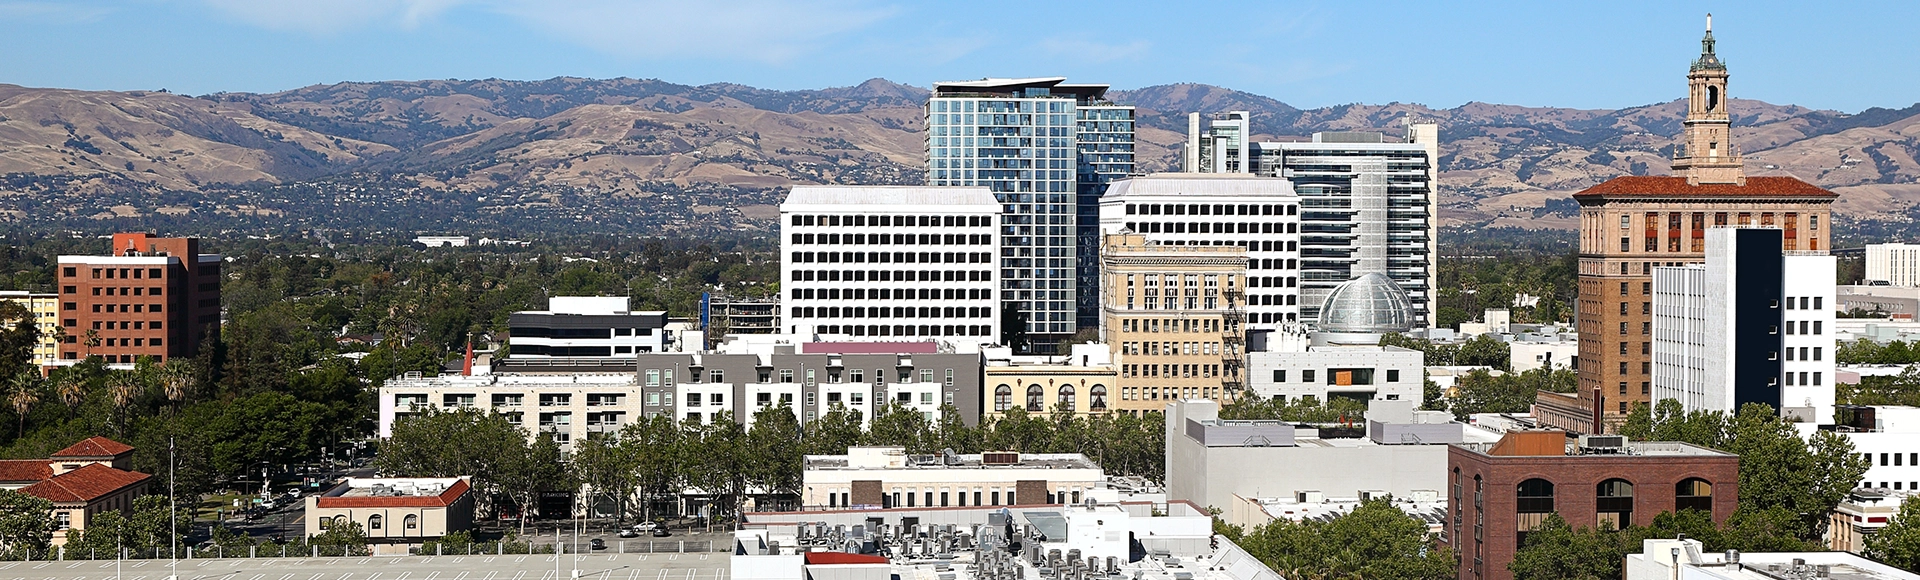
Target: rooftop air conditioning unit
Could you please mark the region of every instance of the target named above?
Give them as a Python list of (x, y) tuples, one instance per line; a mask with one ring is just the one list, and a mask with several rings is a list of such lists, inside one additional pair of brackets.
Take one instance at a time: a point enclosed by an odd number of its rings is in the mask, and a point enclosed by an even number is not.
[(1604, 453), (1619, 453), (1626, 447), (1627, 437), (1620, 435), (1583, 435), (1578, 439), (1581, 449)]

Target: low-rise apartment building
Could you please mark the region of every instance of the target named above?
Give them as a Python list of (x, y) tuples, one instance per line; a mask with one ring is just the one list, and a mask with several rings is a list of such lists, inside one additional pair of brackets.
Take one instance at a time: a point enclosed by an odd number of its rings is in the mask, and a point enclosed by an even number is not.
[(805, 458), (801, 498), (804, 506), (834, 508), (861, 507), (884, 508), (994, 506), (1076, 504), (1089, 492), (1103, 484), (1101, 468), (1082, 454), (1032, 454), (1012, 452), (990, 452), (979, 454), (953, 454), (909, 455), (900, 447), (852, 447), (846, 455), (810, 455)]
[(624, 366), (601, 365), (594, 371), (424, 376), (414, 372), (385, 382), (379, 390), (379, 435), (390, 436), (394, 423), (426, 406), (447, 410), (478, 409), (500, 414), (531, 432), (549, 431), (563, 444), (598, 433), (613, 433), (642, 418), (659, 416), (710, 423), (728, 415), (750, 427), (758, 410), (786, 405), (803, 425), (837, 408), (857, 413), (864, 424), (891, 403), (936, 420), (948, 404), (968, 423), (976, 423), (981, 413), (981, 354), (937, 352), (932, 343), (807, 343), (772, 354), (738, 353), (642, 353)]
[(358, 524), (371, 544), (417, 544), (453, 533), (472, 529), (474, 521), (474, 496), (468, 477), (453, 478), (351, 478), (320, 494), (305, 498), (304, 524), (307, 537), (317, 535), (335, 526)]

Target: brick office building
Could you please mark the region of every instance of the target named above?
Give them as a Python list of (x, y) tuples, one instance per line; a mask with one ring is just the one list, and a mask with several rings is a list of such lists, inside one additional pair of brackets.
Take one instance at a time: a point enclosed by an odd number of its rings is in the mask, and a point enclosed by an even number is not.
[(1669, 442), (1627, 442), (1618, 436), (1589, 437), (1584, 445), (1568, 440), (1565, 433), (1557, 430), (1509, 431), (1498, 443), (1452, 444), (1448, 458), (1449, 512), (1446, 537), (1459, 557), (1458, 579), (1465, 580), (1511, 580), (1508, 566), (1529, 531), (1544, 521), (1549, 514), (1557, 513), (1573, 527), (1636, 525), (1649, 523), (1656, 514), (1687, 509), (1707, 510), (1715, 522), (1724, 522), (1737, 506), (1739, 456), (1688, 444)]
[(1790, 176), (1747, 176), (1742, 154), (1731, 136), (1727, 67), (1718, 59), (1709, 25), (1700, 55), (1690, 66), (1688, 103), (1683, 132), (1673, 156), (1670, 176), (1622, 176), (1574, 194), (1581, 211), (1579, 245), (1577, 394), (1540, 393), (1534, 413), (1545, 424), (1577, 432), (1614, 431), (1636, 404), (1653, 404), (1653, 274), (1655, 268), (1704, 263), (1706, 231), (1711, 227), (1757, 226), (1781, 229), (1783, 251), (1821, 253), (1830, 250), (1831, 206), (1838, 195)]
[(221, 255), (199, 253), (198, 238), (156, 238), (143, 233), (115, 233), (110, 256), (60, 255), (59, 259), (60, 326), (64, 333), (59, 350), (59, 364), (72, 364), (89, 356), (100, 355), (108, 364), (132, 364), (140, 356), (150, 356), (162, 361), (174, 357), (192, 357), (203, 339), (219, 325)]

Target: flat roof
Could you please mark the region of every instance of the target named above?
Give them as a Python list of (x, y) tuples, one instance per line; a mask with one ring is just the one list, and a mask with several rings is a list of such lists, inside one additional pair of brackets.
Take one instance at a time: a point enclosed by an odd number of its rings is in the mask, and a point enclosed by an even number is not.
[(1043, 454), (1021, 453), (1018, 464), (1002, 465), (987, 465), (983, 463), (981, 454), (959, 454), (944, 457), (939, 454), (917, 455), (906, 455), (907, 460), (899, 466), (850, 467), (850, 455), (805, 455), (805, 470), (927, 470), (954, 469), (1099, 469), (1098, 465), (1082, 454)]
[(827, 185), (823, 186), (794, 186), (781, 204), (782, 211), (788, 211), (789, 206), (865, 205), (894, 207), (904, 211), (925, 212), (916, 206), (979, 206), (971, 208), (999, 212), (1001, 207), (989, 188), (970, 186), (862, 186)]
[(1628, 442), (1620, 453), (1605, 453), (1583, 452), (1576, 443), (1568, 442), (1566, 455), (1509, 455), (1495, 456), (1488, 453), (1497, 443), (1469, 442), (1452, 444), (1460, 449), (1493, 458), (1514, 459), (1547, 457), (1586, 458), (1659, 457), (1695, 456), (1700, 457), (1738, 457), (1734, 454), (1681, 442)]

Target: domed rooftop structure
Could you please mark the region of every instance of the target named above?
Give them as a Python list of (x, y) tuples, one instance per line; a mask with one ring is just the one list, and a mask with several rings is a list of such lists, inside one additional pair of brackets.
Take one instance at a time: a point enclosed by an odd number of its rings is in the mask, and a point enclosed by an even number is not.
[[(1372, 340), (1368, 341), (1362, 336), (1353, 337), (1356, 341), (1370, 344), (1377, 343), (1379, 335), (1411, 331), (1413, 323), (1411, 302), (1404, 290), (1383, 273), (1369, 273), (1335, 287), (1326, 297), (1319, 316), (1318, 331), (1334, 335), (1372, 335)], [(1346, 340), (1336, 340), (1332, 342), (1354, 344)]]

